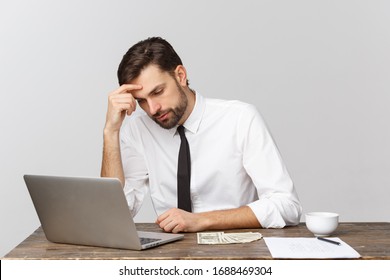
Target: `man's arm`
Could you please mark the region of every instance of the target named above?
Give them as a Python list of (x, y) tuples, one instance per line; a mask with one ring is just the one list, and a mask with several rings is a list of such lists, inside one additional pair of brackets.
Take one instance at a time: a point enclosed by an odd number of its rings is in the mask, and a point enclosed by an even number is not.
[(101, 177), (107, 177), (118, 178), (121, 182), (124, 187), (125, 181), (120, 151), (119, 136), (119, 132), (113, 132), (104, 130), (104, 135), (103, 154), (101, 172)]
[(120, 140), (119, 138), (120, 128), (126, 115), (130, 115), (136, 109), (136, 102), (130, 91), (134, 90), (138, 90), (143, 87), (139, 85), (135, 85), (127, 84), (110, 93), (108, 100), (108, 106), (104, 131), (103, 156), (102, 160), (101, 175), (103, 177), (109, 177), (118, 178), (124, 187), (125, 181), (120, 150)]
[(259, 195), (259, 199), (245, 206), (229, 210), (219, 210), (201, 213), (190, 213), (177, 209), (173, 209), (169, 210), (158, 217), (157, 222), (162, 229), (169, 232), (177, 232), (182, 231), (194, 232), (198, 231), (220, 229), (272, 227), (273, 228), (280, 228), (286, 225), (293, 225), (298, 223), (302, 210), (291, 179), (283, 162), (275, 144), (263, 120), (257, 111), (254, 106), (249, 106), (245, 111), (241, 118), (239, 128), (241, 137), (239, 142), (243, 148), (243, 161), (244, 167), (257, 189)]
[(156, 222), (164, 231), (176, 233), (179, 232), (195, 232), (209, 230), (238, 229), (236, 228), (260, 228), (261, 226), (253, 212), (247, 205), (239, 208), (234, 209), (210, 211), (211, 212), (193, 213), (187, 212), (180, 209), (174, 208), (167, 211), (158, 217)]

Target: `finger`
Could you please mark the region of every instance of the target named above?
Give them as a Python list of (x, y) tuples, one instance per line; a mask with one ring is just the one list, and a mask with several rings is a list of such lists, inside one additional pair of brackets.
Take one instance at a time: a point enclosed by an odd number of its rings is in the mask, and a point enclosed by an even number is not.
[(179, 225), (178, 221), (176, 221), (176, 219), (170, 215), (168, 215), (165, 219), (158, 221), (157, 222), (160, 228), (167, 232), (172, 232), (173, 229)]
[(162, 214), (158, 217), (157, 218), (156, 223), (160, 224), (160, 223), (166, 219), (169, 215), (171, 210), (168, 210)]
[(132, 97), (122, 97), (124, 98), (118, 97), (113, 97), (110, 99), (110, 103), (114, 105), (119, 104), (131, 104), (136, 103), (135, 99)]
[(142, 85), (134, 84), (124, 84), (121, 86), (116, 90), (113, 92), (120, 93), (131, 93), (131, 91), (134, 91), (142, 89)]
[(124, 104), (117, 104), (115, 107), (118, 113), (119, 112), (123, 112), (127, 111), (126, 112), (131, 114), (134, 110), (134, 106), (132, 104), (126, 103), (122, 103)]
[(110, 94), (108, 98), (108, 103), (114, 105), (118, 103), (134, 103), (136, 102), (134, 98), (131, 94), (121, 94), (117, 93), (115, 94)]
[(110, 94), (109, 98), (113, 99), (111, 100), (122, 99), (134, 99), (133, 95), (130, 93), (113, 93), (111, 94)]
[(132, 91), (134, 91), (142, 89), (142, 86), (140, 85), (129, 84), (125, 84), (116, 89), (108, 94), (108, 96), (115, 96), (124, 94), (127, 95), (131, 95)]
[(178, 226), (177, 222), (175, 220), (171, 220), (173, 221), (168, 222), (163, 228), (164, 231), (168, 232), (172, 232), (174, 229), (174, 228)]
[(123, 108), (124, 105), (129, 106), (131, 106), (128, 108), (127, 106), (126, 109), (132, 109), (132, 111), (134, 111), (136, 107), (136, 100), (130, 95), (132, 94), (129, 94), (125, 96), (117, 96), (119, 95), (111, 96), (109, 98), (109, 103), (115, 108)]
[(166, 218), (162, 220), (157, 221), (157, 223), (160, 227), (161, 228), (163, 229), (173, 220), (169, 217)]
[(114, 106), (117, 108), (121, 111), (126, 111), (127, 115), (131, 115), (131, 113), (133, 113), (136, 109), (136, 103), (134, 102), (129, 102), (131, 103), (125, 102), (127, 103), (118, 103)]
[(180, 224), (177, 225), (173, 228), (171, 232), (174, 233), (178, 233), (183, 231), (183, 230)]
[(132, 95), (130, 94), (116, 94), (114, 95), (110, 95), (108, 99), (109, 104), (126, 103), (136, 103), (136, 101)]
[(129, 117), (135, 110), (135, 109), (133, 106), (131, 109), (126, 111), (126, 113)]

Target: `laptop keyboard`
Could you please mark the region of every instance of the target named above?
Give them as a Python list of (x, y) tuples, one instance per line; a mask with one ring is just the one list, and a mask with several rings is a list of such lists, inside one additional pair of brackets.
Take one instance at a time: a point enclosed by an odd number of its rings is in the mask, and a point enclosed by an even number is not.
[(146, 244), (157, 241), (162, 240), (160, 239), (152, 238), (148, 238), (140, 237), (140, 241), (142, 245), (145, 244)]

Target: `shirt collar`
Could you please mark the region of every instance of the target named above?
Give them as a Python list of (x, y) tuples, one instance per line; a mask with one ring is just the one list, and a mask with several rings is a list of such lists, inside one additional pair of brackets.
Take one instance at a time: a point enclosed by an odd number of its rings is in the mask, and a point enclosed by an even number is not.
[[(205, 104), (204, 97), (197, 92), (195, 92), (195, 102), (194, 107), (191, 113), (183, 125), (187, 130), (194, 134), (198, 131), (203, 115), (205, 108)], [(176, 135), (178, 126), (175, 126), (175, 127), (168, 130), (168, 133), (172, 135), (172, 136)]]
[(200, 94), (196, 92), (195, 95), (195, 102), (194, 107), (190, 115), (184, 123), (183, 126), (192, 133), (194, 134), (198, 131), (203, 115), (205, 107), (204, 98)]

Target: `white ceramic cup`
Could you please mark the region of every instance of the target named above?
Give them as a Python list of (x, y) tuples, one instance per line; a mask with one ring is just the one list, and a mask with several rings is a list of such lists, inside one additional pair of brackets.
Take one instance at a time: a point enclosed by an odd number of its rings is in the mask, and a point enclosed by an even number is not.
[(328, 236), (335, 231), (338, 226), (339, 218), (339, 214), (335, 213), (327, 212), (313, 212), (305, 214), (307, 228), (316, 236)]

